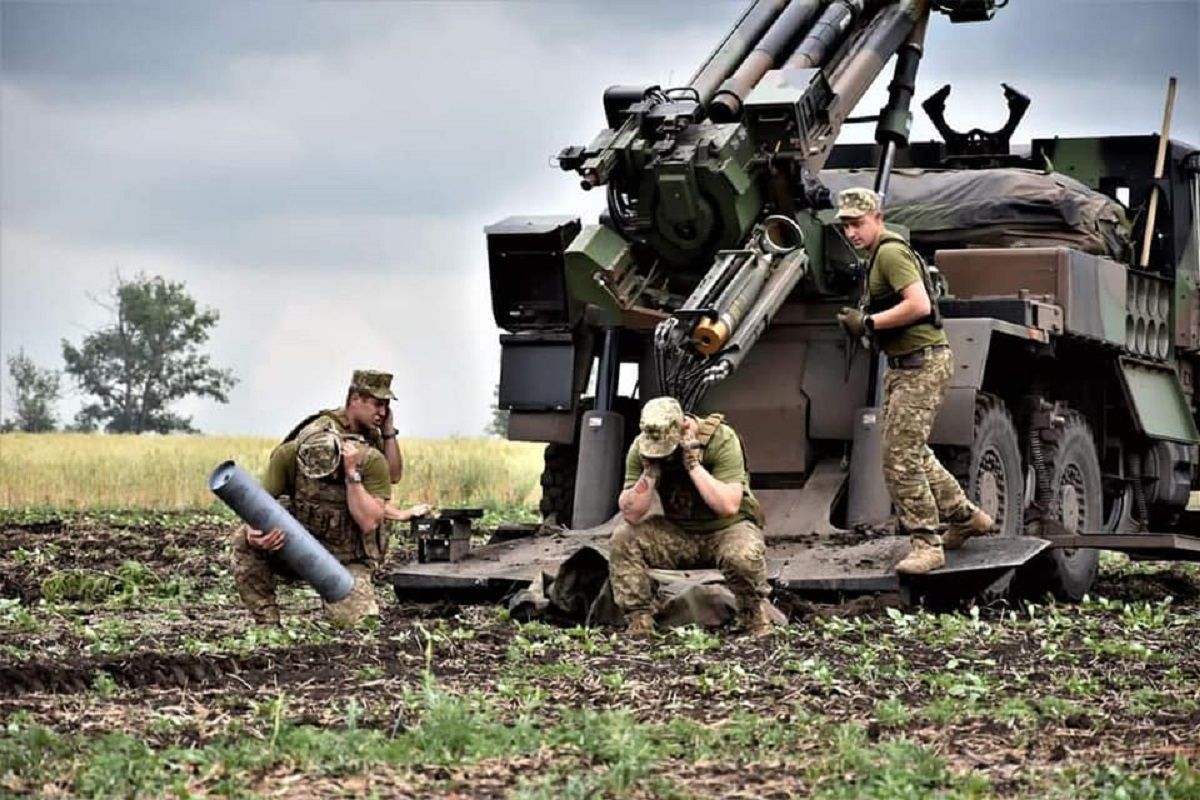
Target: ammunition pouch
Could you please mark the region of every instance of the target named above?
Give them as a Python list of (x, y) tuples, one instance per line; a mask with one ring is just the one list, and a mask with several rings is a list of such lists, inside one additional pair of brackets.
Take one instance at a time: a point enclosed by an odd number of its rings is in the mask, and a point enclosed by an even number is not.
[(301, 524), (316, 538), (327, 545), (336, 546), (344, 545), (349, 541), (352, 522), (348, 509), (340, 509), (327, 503), (293, 499), (292, 504), (292, 513)]

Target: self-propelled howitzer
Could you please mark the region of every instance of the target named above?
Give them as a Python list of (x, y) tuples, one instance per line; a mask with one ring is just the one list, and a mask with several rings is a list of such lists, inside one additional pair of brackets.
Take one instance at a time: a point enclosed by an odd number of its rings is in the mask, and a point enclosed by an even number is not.
[[(613, 86), (602, 97), (607, 126), (589, 144), (564, 148), (557, 160), (587, 191), (603, 190), (608, 207), (594, 225), (567, 217), (512, 217), (487, 228), (493, 309), (502, 344), (499, 406), (509, 411), (509, 439), (547, 442), (541, 506), (547, 522), (576, 530), (565, 538), (506, 544), (453, 565), (420, 567), (397, 587), (509, 587), (548, 572), (589, 536), (603, 542), (621, 484), (623, 459), (644, 400), (670, 393), (695, 412), (721, 411), (743, 437), (754, 489), (766, 513), (769, 571), (776, 586), (797, 590), (998, 593), (1010, 586), (1078, 599), (1095, 578), (1097, 547), (1174, 557), (1200, 552), (1200, 541), (1183, 534), (1197, 519), (1187, 508), (1197, 473), (1196, 397), (1200, 362), (1200, 197), (1200, 159), (1188, 145), (1160, 136), (1036, 140), (1020, 153), (1009, 142), (1030, 100), (1006, 86), (1010, 118), (1001, 130), (957, 133), (944, 122), (946, 87), (923, 104), (944, 141), (909, 144), (910, 108), (930, 23), (988, 21), (1006, 2), (989, 0), (756, 0), (683, 87)], [(827, 211), (831, 191), (865, 185), (884, 195), (886, 217), (927, 261), (937, 287), (956, 366), (930, 439), (941, 459), (998, 524), (1002, 536), (972, 542), (918, 586), (901, 583), (892, 568), (908, 547), (905, 538), (879, 534), (890, 510), (879, 466), (879, 359), (844, 334), (834, 320), (839, 306), (855, 304), (863, 285), (863, 266)], [(893, 60), (887, 103), (878, 113), (855, 117), (855, 106)], [(835, 144), (845, 124), (873, 123), (874, 145)], [(1157, 193), (1162, 212), (1142, 214)]]

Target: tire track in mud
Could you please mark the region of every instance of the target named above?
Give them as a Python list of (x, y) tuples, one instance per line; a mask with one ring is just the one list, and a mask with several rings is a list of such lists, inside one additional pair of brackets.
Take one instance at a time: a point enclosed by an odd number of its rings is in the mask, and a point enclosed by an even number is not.
[(125, 657), (93, 659), (74, 665), (57, 662), (30, 662), (14, 666), (0, 666), (0, 696), (16, 696), (33, 693), (72, 694), (91, 691), (102, 674), (107, 674), (118, 687), (130, 689), (215, 687), (235, 682), (241, 688), (270, 683), (335, 682), (348, 677), (354, 665), (378, 654), (353, 644), (341, 642), (240, 656), (199, 655), (146, 652)]

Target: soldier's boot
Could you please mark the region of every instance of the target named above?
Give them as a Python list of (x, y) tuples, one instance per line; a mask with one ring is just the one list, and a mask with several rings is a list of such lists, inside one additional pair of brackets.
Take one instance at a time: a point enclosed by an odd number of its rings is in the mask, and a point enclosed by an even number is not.
[(361, 569), (356, 569), (357, 565), (351, 565), (350, 571), (355, 577), (355, 582), (349, 594), (340, 601), (325, 604), (326, 614), (335, 624), (348, 627), (355, 625), (365, 617), (378, 617), (380, 613), (370, 573)]
[(772, 633), (774, 622), (771, 615), (768, 602), (764, 599), (754, 597), (747, 598), (745, 602), (739, 600), (739, 619), (746, 634), (755, 638), (760, 638), (768, 636)]
[(944, 550), (956, 550), (962, 547), (968, 539), (977, 536), (987, 535), (995, 532), (995, 521), (987, 512), (979, 508), (975, 508), (968, 519), (963, 521), (951, 522), (942, 538), (942, 545)]
[(935, 542), (919, 537), (913, 537), (911, 541), (912, 548), (908, 555), (895, 566), (896, 572), (903, 574), (924, 574), (940, 568), (945, 565), (945, 558), (942, 546)]
[(655, 623), (653, 615), (648, 612), (633, 612), (626, 615), (626, 627), (625, 631), (628, 636), (635, 637), (647, 637), (653, 635), (655, 631)]

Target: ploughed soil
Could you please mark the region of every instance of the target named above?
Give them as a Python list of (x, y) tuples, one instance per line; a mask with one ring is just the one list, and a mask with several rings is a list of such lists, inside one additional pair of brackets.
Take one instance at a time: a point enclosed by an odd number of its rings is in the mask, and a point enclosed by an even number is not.
[[(232, 526), (221, 518), (113, 523), (82, 517), (0, 525), (0, 690), (0, 724), (43, 725), (61, 735), (132, 733), (154, 747), (207, 745), (226, 735), (235, 721), (261, 731), (263, 708), (284, 693), (289, 722), (344, 730), (350, 701), (358, 705), (356, 726), (396, 733), (420, 722), (411, 695), (431, 677), (445, 693), (491, 698), (490, 714), (515, 716), (534, 688), (546, 726), (574, 710), (627, 709), (640, 724), (684, 718), (714, 728), (749, 712), (785, 722), (791, 715), (862, 727), (868, 743), (903, 739), (928, 747), (954, 775), (977, 774), (999, 796), (1030, 796), (1068, 771), (1112, 766), (1151, 778), (1200, 761), (1200, 570), (1188, 565), (1142, 565), (1107, 557), (1089, 602), (1076, 606), (1041, 603), (932, 614), (869, 598), (822, 605), (791, 597), (778, 602), (792, 617), (785, 630), (765, 640), (750, 640), (732, 631), (669, 633), (651, 641), (514, 624), (497, 607), (399, 604), (382, 583), (380, 624), (349, 631), (325, 624), (318, 600), (303, 586), (283, 591), (284, 629), (254, 627), (239, 606), (226, 569), (225, 543)], [(517, 758), (484, 759), (456, 766), (388, 767), (334, 777), (299, 768), (258, 776), (263, 792), (315, 797), (337, 794), (503, 796), (560, 767), (558, 753), (544, 748)], [(698, 796), (780, 796), (807, 791), (803, 748), (747, 766), (734, 752), (726, 759), (666, 759), (655, 770), (687, 794)], [(10, 776), (8, 790), (39, 790)]]

